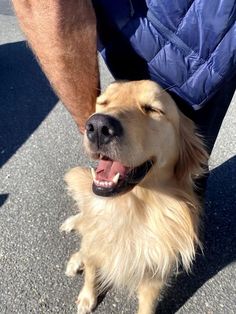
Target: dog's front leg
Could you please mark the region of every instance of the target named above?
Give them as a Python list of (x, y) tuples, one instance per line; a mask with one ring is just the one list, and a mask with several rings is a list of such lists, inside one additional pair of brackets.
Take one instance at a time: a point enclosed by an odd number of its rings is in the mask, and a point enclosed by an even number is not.
[(80, 251), (76, 252), (77, 253), (72, 254), (67, 264), (66, 270), (65, 274), (69, 277), (74, 277), (78, 272), (83, 270), (84, 269), (84, 265), (82, 255)]
[(137, 314), (153, 314), (155, 311), (155, 307), (157, 299), (159, 296), (162, 285), (162, 282), (157, 280), (151, 279), (150, 280), (146, 280), (142, 281), (139, 287), (137, 292), (138, 296), (138, 310)]
[(75, 230), (79, 231), (79, 226), (81, 214), (80, 213), (72, 216), (71, 216), (65, 220), (65, 222), (61, 225), (60, 230), (62, 232), (70, 233), (71, 231)]
[(87, 260), (85, 258), (84, 263), (85, 280), (84, 285), (80, 293), (76, 302), (78, 305), (78, 314), (86, 314), (91, 313), (91, 312), (95, 307), (97, 303), (96, 279), (96, 267), (91, 263)]

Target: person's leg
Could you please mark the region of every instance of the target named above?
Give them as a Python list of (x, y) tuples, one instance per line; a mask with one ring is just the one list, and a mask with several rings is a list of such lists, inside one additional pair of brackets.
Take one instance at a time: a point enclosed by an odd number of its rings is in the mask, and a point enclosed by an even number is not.
[(98, 72), (96, 42), (96, 20), (92, 4), (90, 0), (69, 0), (65, 1), (59, 0), (13, 0), (13, 4), (21, 26), (26, 35), (29, 42), (49, 80), (57, 93), (82, 131), (85, 122), (88, 117), (94, 110), (98, 84)]
[(198, 131), (203, 137), (209, 154), (211, 154), (213, 148), (225, 115), (229, 106), (235, 91), (236, 87), (236, 76), (227, 81), (226, 81), (220, 89), (205, 105), (201, 110), (195, 111), (189, 109), (189, 106), (183, 104), (180, 98), (174, 97), (180, 109), (190, 118), (196, 123)]
[[(197, 111), (193, 111), (186, 105), (177, 97), (173, 96), (177, 103), (180, 109), (190, 118), (196, 123), (198, 131), (202, 136), (208, 152), (210, 156), (212, 151), (217, 137), (222, 123), (235, 91), (236, 87), (236, 76), (231, 79), (232, 80), (227, 81), (206, 105), (201, 109)], [(208, 176), (207, 171), (205, 176), (196, 182), (198, 194), (204, 199), (205, 192)]]

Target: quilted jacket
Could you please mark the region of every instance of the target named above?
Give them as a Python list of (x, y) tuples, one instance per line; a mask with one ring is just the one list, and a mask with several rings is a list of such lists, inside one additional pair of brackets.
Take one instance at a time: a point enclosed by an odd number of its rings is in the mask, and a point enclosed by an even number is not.
[(150, 78), (179, 96), (196, 110), (202, 107), (219, 89), (225, 81), (233, 77), (236, 72), (236, 0), (145, 0), (94, 0), (94, 5), (97, 17), (99, 39), (98, 48), (112, 73), (116, 79), (139, 79)]

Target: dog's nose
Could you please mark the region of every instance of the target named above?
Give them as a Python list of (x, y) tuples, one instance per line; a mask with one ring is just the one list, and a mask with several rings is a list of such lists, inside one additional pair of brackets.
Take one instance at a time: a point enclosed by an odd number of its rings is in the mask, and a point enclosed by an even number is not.
[(115, 118), (109, 115), (103, 114), (99, 114), (99, 113), (91, 116), (88, 120), (85, 127), (86, 129), (86, 133), (88, 138), (92, 143), (97, 144), (98, 148), (101, 145), (107, 144), (112, 141), (115, 137), (120, 137), (123, 133), (123, 129), (121, 124), (118, 119)]

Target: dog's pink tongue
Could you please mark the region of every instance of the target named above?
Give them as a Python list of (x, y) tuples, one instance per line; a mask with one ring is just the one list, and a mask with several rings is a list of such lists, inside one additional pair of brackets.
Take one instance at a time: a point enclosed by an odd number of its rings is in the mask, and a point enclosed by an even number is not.
[(102, 160), (104, 159), (100, 160), (98, 166), (96, 170), (96, 179), (100, 181), (112, 181), (113, 177), (119, 172), (121, 177), (124, 177), (126, 173), (128, 168), (122, 165), (120, 162), (116, 161), (108, 160)]

